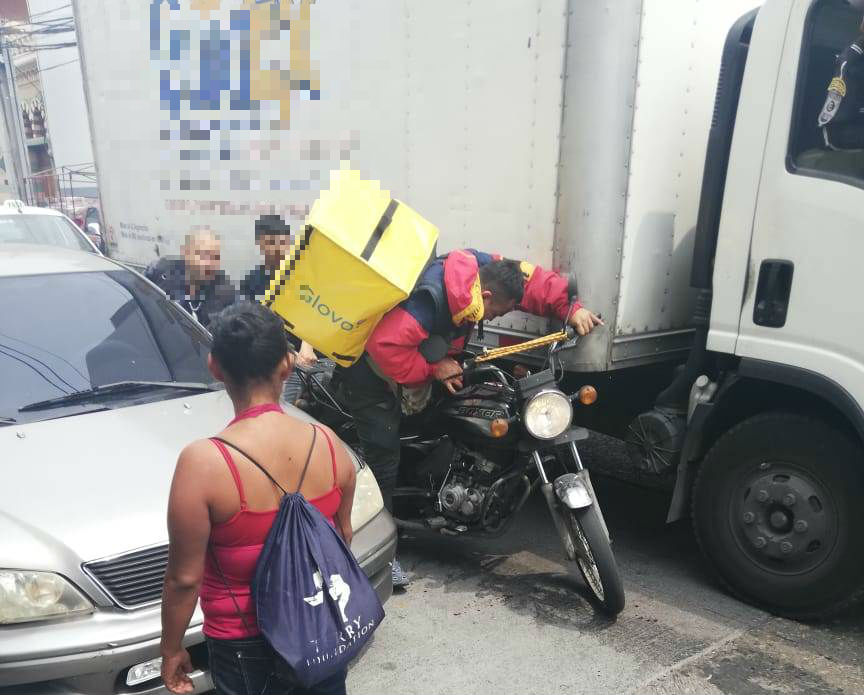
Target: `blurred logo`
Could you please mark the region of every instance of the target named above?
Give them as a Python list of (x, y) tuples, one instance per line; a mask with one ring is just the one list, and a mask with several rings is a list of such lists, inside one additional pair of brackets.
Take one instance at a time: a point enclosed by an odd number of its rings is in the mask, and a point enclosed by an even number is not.
[(300, 102), (319, 102), (321, 97), (319, 71), (310, 53), (313, 0), (149, 0), (149, 51), (163, 116), (159, 128), (166, 163), (160, 177), (161, 190), (182, 192), (186, 198), (195, 191), (280, 191), (309, 190), (312, 186), (299, 180), (313, 178), (315, 173), (292, 169), (288, 178), (286, 168), (275, 164), (284, 158), (280, 150), (288, 150), (292, 112)]
[[(185, 113), (190, 116), (196, 112), (233, 112), (235, 116), (262, 114), (264, 102), (275, 102), (278, 106), (278, 119), (268, 119), (268, 127), (276, 129), (289, 128), (292, 98), (315, 101), (320, 99), (319, 71), (313, 64), (310, 53), (311, 0), (150, 0), (150, 43), (151, 61), (159, 67), (161, 105), (175, 121)], [(261, 119), (249, 118), (248, 122), (229, 123), (228, 129), (262, 129)]]

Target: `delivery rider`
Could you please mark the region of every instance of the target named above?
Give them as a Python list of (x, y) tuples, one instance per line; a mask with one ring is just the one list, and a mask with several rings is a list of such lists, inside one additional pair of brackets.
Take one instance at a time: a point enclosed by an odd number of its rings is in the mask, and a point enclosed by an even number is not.
[[(571, 304), (567, 278), (541, 268), (473, 250), (458, 250), (439, 258), (424, 271), (409, 298), (384, 316), (367, 341), (364, 354), (350, 369), (339, 368), (339, 374), (366, 458), (379, 484), (386, 507), (392, 512), (392, 498), (397, 479), (400, 459), (399, 426), (402, 412), (416, 412), (424, 407), (435, 381), (441, 382), (451, 393), (461, 388), (461, 366), (452, 356), (462, 350), (477, 321), (494, 319), (516, 309), (540, 316), (567, 320), (584, 336), (603, 321), (577, 302)], [(394, 586), (405, 586), (408, 581), (396, 559), (393, 566)]]

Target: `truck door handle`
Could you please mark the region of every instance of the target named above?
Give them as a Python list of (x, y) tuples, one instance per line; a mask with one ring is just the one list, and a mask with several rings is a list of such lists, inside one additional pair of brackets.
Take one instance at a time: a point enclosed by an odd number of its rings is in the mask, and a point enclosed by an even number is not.
[(767, 327), (781, 327), (785, 325), (791, 291), (794, 267), (793, 262), (786, 260), (767, 259), (762, 261), (759, 274), (753, 314), (753, 320), (754, 324)]

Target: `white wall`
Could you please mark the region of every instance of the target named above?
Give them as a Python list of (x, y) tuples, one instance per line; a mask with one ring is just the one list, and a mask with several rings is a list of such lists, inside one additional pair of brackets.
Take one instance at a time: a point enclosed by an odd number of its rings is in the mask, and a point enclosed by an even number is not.
[[(56, 168), (69, 167), (93, 162), (90, 132), (81, 70), (77, 47), (40, 51), (38, 58), (47, 114), (47, 128)], [(72, 7), (59, 8), (65, 4), (56, 0), (29, 0), (30, 14), (34, 21), (44, 21), (72, 17)], [(40, 37), (44, 43), (57, 43), (73, 41), (75, 36), (73, 32)]]

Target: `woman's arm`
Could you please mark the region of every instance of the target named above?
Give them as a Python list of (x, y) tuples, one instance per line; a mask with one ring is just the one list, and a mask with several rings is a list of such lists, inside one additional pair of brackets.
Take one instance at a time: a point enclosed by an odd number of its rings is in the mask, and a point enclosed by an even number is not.
[(346, 543), (350, 546), (353, 535), (353, 531), (351, 523), (351, 518), (356, 482), (356, 474), (353, 462), (339, 438), (328, 427), (328, 433), (333, 440), (336, 463), (336, 484), (342, 491), (341, 502), (335, 516), (336, 526)]
[(197, 603), (211, 527), (206, 481), (208, 442), (197, 442), (185, 448), (178, 460), (169, 497), (168, 512), (169, 553), (162, 598), (162, 628), (161, 651), (163, 660), (162, 675), (167, 687), (174, 693), (188, 693), (193, 691), (192, 681), (186, 675), (192, 668), (188, 654), (181, 644)]

